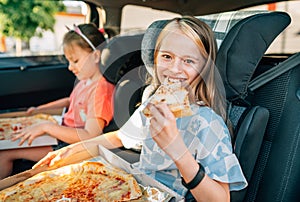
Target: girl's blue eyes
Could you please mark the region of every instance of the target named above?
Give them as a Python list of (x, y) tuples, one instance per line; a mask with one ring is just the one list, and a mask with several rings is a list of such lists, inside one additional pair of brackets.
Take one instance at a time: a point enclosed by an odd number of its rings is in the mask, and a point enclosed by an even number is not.
[[(195, 62), (193, 60), (189, 59), (183, 59), (183, 62), (189, 64), (194, 64)], [(167, 55), (165, 54), (161, 56), (164, 57), (162, 58), (169, 60), (173, 59), (172, 58), (172, 56), (171, 55)]]
[(184, 60), (184, 62), (190, 64), (194, 64), (194, 61), (189, 59), (185, 59), (187, 60)]

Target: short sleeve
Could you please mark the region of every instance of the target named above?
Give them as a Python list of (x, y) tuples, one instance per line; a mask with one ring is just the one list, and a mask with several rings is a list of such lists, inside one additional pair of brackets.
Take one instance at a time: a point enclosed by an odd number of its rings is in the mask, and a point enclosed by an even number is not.
[(113, 85), (108, 82), (102, 76), (102, 79), (98, 82), (96, 87), (92, 94), (90, 95), (89, 102), (90, 102), (88, 106), (89, 106), (87, 117), (90, 118), (94, 118), (101, 119), (105, 120), (106, 126), (107, 126), (112, 119), (113, 117), (113, 99), (114, 85)]
[(147, 124), (145, 123), (147, 122), (146, 117), (142, 114), (142, 110), (144, 107), (144, 105), (141, 105), (132, 115), (126, 123), (122, 126), (118, 132), (118, 136), (122, 142), (124, 147), (129, 149), (130, 148), (136, 149), (140, 150), (142, 145), (143, 140), (145, 139), (145, 135), (144, 131)]
[[(210, 113), (210, 117), (206, 114), (207, 119), (202, 119), (202, 126), (204, 126), (201, 131), (198, 135), (199, 141), (203, 143), (202, 152), (207, 155), (199, 154), (203, 158), (198, 159), (205, 169), (206, 174), (211, 178), (220, 182), (229, 183), (230, 190), (239, 190), (244, 188), (247, 186), (247, 182), (244, 176), (238, 160), (236, 156), (233, 152), (230, 135), (227, 127), (223, 120), (219, 116), (214, 113)], [(209, 112), (208, 110), (203, 110), (202, 114)]]

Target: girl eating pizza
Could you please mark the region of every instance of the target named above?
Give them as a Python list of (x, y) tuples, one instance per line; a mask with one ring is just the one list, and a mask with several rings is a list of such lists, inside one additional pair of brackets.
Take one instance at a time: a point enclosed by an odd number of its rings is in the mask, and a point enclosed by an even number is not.
[(113, 114), (112, 97), (114, 89), (114, 85), (110, 83), (104, 78), (99, 69), (101, 54), (101, 50), (100, 46), (105, 42), (105, 38), (94, 24), (82, 24), (78, 26), (74, 25), (74, 28), (69, 30), (64, 36), (63, 41), (63, 50), (66, 58), (69, 62), (69, 70), (76, 76), (79, 81), (74, 88), (69, 98), (64, 98), (36, 107), (29, 108), (27, 112), (30, 114), (34, 111), (42, 112), (46, 109), (60, 108), (67, 107), (68, 110), (63, 117), (63, 124), (59, 125), (49, 121), (33, 125), (23, 129), (12, 140), (20, 139), (20, 145), (27, 141), (29, 146), (35, 138), (44, 134), (48, 134), (58, 139), (58, 145), (50, 146), (34, 147), (4, 150), (0, 150), (0, 179), (9, 175), (12, 171), (13, 161), (17, 159), (26, 159), (34, 161), (38, 161), (49, 152), (70, 144), (84, 140), (90, 139), (103, 133), (103, 128), (108, 125), (112, 118)]
[[(208, 25), (195, 18), (187, 16), (170, 20), (162, 29), (156, 41), (153, 64), (147, 68), (152, 77), (152, 81), (149, 89), (156, 90), (168, 78), (174, 81), (188, 84), (190, 93), (196, 102), (191, 103), (193, 115), (176, 118), (166, 103), (149, 104), (149, 98), (140, 106), (120, 130), (102, 135), (92, 139), (67, 146), (60, 150), (50, 153), (34, 166), (46, 165), (53, 166), (64, 158), (85, 150), (89, 151), (91, 155), (98, 155), (97, 145), (101, 145), (109, 149), (125, 146), (127, 148), (135, 148), (141, 145), (140, 160), (132, 165), (164, 184), (186, 198), (187, 201), (230, 201), (230, 191), (243, 189), (247, 184), (237, 158), (232, 150), (231, 138), (229, 130), (226, 124), (225, 98), (222, 92), (222, 80), (218, 77), (217, 70), (214, 63), (217, 49), (215, 40), (212, 32)], [(151, 118), (147, 117), (142, 113), (146, 106), (150, 112)]]

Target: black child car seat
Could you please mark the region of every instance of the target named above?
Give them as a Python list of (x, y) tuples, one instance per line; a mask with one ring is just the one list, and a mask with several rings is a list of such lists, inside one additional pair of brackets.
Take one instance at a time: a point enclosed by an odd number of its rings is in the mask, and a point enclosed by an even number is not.
[[(257, 160), (260, 155), (260, 150), (265, 133), (266, 128), (269, 121), (269, 109), (258, 103), (252, 102), (247, 98), (252, 84), (253, 76), (261, 60), (272, 41), (290, 24), (290, 18), (286, 13), (277, 12), (247, 11), (245, 12), (237, 12), (231, 17), (235, 18), (234, 26), (228, 22), (230, 28), (219, 48), (216, 61), (216, 64), (223, 79), (226, 92), (227, 101), (229, 101), (228, 110), (229, 117), (234, 127), (234, 151), (239, 160), (246, 178), (250, 186), (240, 191), (235, 191), (231, 192), (231, 201), (256, 201), (254, 200), (249, 200), (249, 194), (254, 192), (248, 188), (253, 188), (257, 182), (256, 178), (252, 176), (255, 169), (260, 169), (261, 164), (257, 164)], [(238, 21), (235, 20), (245, 15), (247, 16)], [(225, 22), (221, 22), (222, 26), (224, 27)]]

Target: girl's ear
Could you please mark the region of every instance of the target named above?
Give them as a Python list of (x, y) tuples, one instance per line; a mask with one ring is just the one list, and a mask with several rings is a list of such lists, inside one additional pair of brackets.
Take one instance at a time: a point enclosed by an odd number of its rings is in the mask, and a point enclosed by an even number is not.
[(101, 59), (101, 51), (99, 50), (95, 50), (93, 53), (95, 61), (95, 63), (99, 63)]

